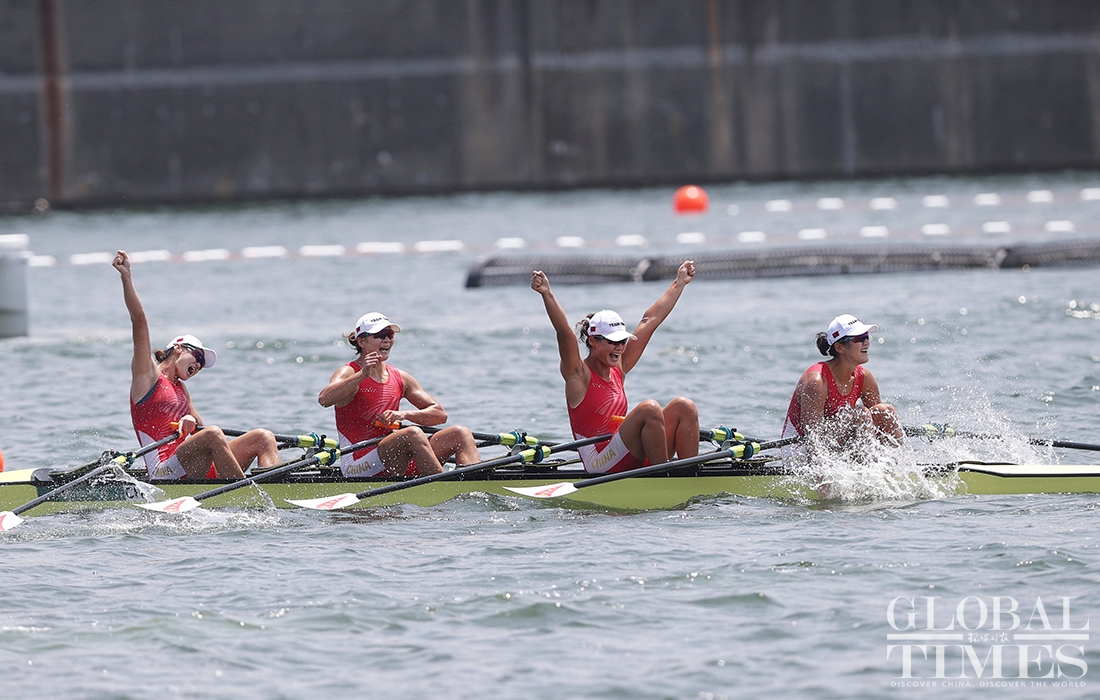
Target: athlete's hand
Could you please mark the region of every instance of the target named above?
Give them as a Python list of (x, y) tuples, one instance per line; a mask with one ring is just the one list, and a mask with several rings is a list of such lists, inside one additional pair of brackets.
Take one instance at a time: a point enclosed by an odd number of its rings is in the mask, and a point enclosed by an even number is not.
[(197, 421), (195, 417), (190, 414), (187, 414), (179, 420), (179, 428), (180, 439), (184, 439), (194, 432), (197, 425)]
[(386, 410), (378, 415), (378, 420), (384, 424), (389, 425), (400, 423), (405, 420), (407, 413), (404, 411)]
[(380, 362), (380, 354), (376, 351), (363, 356), (362, 361), (361, 359), (362, 372), (365, 376), (368, 372), (368, 370), (376, 365)]
[(128, 255), (125, 251), (119, 250), (112, 262), (112, 266), (120, 272), (120, 273), (129, 272), (131, 267)]
[(694, 261), (689, 260), (682, 263), (677, 272), (676, 283), (683, 286), (692, 281), (696, 273)]
[(550, 284), (547, 275), (541, 271), (534, 271), (532, 275), (531, 288), (542, 295), (550, 294)]

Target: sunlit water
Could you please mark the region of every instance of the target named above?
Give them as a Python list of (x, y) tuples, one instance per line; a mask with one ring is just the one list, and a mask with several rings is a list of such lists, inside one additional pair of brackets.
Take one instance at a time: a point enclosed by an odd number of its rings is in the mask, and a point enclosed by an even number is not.
[[(6, 697), (563, 697), (953, 697), (980, 691), (996, 697), (1034, 697), (1037, 685), (1019, 684), (1016, 646), (1005, 650), (1004, 678), (982, 677), (949, 650), (943, 679), (915, 650), (913, 680), (902, 679), (901, 651), (887, 653), (890, 600), (939, 596), (941, 628), (964, 598), (1014, 597), (1025, 619), (1041, 597), (1055, 627), (1062, 624), (1062, 597), (1072, 597), (1072, 628), (1098, 616), (1094, 496), (946, 497), (910, 474), (915, 463), (969, 459), (1094, 463), (1088, 452), (1054, 452), (1028, 445), (1028, 436), (1095, 443), (1100, 391), (1100, 319), (1079, 311), (1100, 300), (1096, 269), (948, 273), (692, 283), (626, 383), (632, 401), (688, 395), (698, 403), (703, 426), (727, 425), (760, 438), (777, 437), (796, 377), (818, 358), (812, 338), (836, 313), (849, 312), (880, 326), (868, 365), (907, 426), (931, 421), (1007, 436), (1005, 440), (918, 442), (884, 459), (822, 467), (843, 499), (827, 506), (718, 496), (673, 511), (629, 514), (564, 510), (553, 504), (473, 495), (429, 509), (404, 507), (326, 514), (288, 510), (200, 511), (170, 520), (134, 510), (38, 517), (0, 538), (0, 672)], [(219, 364), (188, 383), (205, 421), (229, 427), (334, 433), (333, 417), (314, 400), (332, 372), (353, 355), (340, 338), (366, 310), (380, 310), (402, 326), (391, 362), (412, 372), (457, 422), (482, 431), (521, 429), (563, 439), (569, 430), (553, 338), (538, 296), (525, 287), (464, 290), (466, 268), (502, 237), (523, 237), (529, 248), (550, 250), (559, 235), (580, 235), (612, 255), (616, 236), (644, 234), (666, 253), (708, 249), (674, 244), (677, 232), (704, 230), (711, 241), (734, 240), (739, 229), (796, 232), (834, 214), (795, 207), (781, 228), (777, 213), (755, 214), (767, 200), (867, 199), (899, 193), (896, 211), (842, 211), (851, 232), (865, 221), (914, 232), (930, 219), (928, 209), (906, 205), (926, 194), (1004, 192), (1006, 202), (1038, 187), (1075, 194), (1098, 178), (1069, 176), (712, 187), (713, 214), (689, 221), (669, 214), (667, 191), (512, 194), (140, 212), (54, 213), (43, 219), (0, 221), (0, 233), (28, 232), (33, 253), (57, 257), (61, 265), (30, 270), (32, 336), (0, 342), (0, 443), (8, 468), (74, 465), (134, 443), (128, 415), (129, 327), (116, 272), (107, 265), (65, 265), (72, 253), (259, 246), (460, 239), (466, 252), (141, 264), (134, 271), (157, 345), (188, 331), (219, 349)], [(571, 318), (609, 306), (633, 323), (666, 286), (655, 284), (555, 287)], [(1084, 647), (1069, 653), (1090, 669), (1063, 662), (1042, 691), (1062, 697), (1093, 697), (1100, 658), (1091, 641), (1053, 641)], [(1089, 236), (1093, 209), (1079, 203), (997, 213), (1036, 228), (1045, 219), (1072, 219)], [(977, 231), (986, 214), (973, 208), (952, 214), (957, 231)], [(1040, 652), (1032, 677), (1051, 671), (1050, 653)], [(991, 649), (989, 638), (972, 640), (979, 655)]]

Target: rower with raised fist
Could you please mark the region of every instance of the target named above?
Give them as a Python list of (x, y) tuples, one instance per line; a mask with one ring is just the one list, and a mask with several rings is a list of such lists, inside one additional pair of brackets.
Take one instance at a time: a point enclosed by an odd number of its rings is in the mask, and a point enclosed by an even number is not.
[(130, 261), (126, 252), (119, 250), (111, 263), (120, 273), (126, 306), (131, 318), (133, 341), (130, 398), (132, 420), (140, 443), (146, 445), (161, 440), (179, 429), (180, 439), (144, 455), (150, 479), (244, 478), (244, 470), (255, 460), (263, 467), (279, 464), (280, 458), (277, 441), (271, 431), (263, 429), (252, 430), (231, 440), (216, 426), (205, 426), (196, 432), (196, 426), (203, 424), (184, 383), (205, 368), (213, 367), (217, 359), (217, 353), (190, 334), (176, 336), (163, 350), (152, 351), (148, 321), (133, 282)]
[(586, 471), (593, 473), (619, 472), (668, 461), (673, 454), (683, 458), (698, 455), (699, 433), (698, 411), (694, 402), (685, 397), (676, 397), (664, 407), (654, 399), (646, 399), (630, 410), (623, 385), (626, 374), (636, 365), (655, 331), (671, 312), (686, 286), (696, 274), (693, 261), (686, 261), (679, 267), (676, 278), (668, 289), (645, 313), (633, 332), (628, 331), (622, 318), (615, 311), (603, 310), (589, 315), (578, 323), (579, 340), (587, 349), (587, 356), (582, 358), (576, 337), (563, 309), (551, 290), (548, 277), (541, 271), (533, 271), (531, 287), (542, 296), (545, 308), (556, 333), (571, 427), (576, 439), (613, 433), (611, 440), (578, 449)]

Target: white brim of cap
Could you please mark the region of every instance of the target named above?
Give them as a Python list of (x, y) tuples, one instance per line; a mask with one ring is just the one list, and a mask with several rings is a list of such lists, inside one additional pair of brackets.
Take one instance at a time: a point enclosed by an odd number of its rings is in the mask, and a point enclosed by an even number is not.
[(618, 342), (629, 339), (637, 340), (637, 336), (624, 331), (619, 331), (602, 337), (611, 342)]
[(845, 337), (849, 337), (861, 335), (865, 333), (874, 333), (878, 331), (878, 326), (871, 324), (871, 325), (860, 323), (850, 329)]

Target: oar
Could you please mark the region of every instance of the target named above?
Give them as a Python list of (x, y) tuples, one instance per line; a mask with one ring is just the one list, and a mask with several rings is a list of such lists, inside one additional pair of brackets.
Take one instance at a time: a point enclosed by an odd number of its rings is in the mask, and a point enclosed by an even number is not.
[(200, 507), (203, 500), (242, 488), (315, 463), (322, 464), (333, 462), (342, 454), (348, 454), (380, 442), (386, 435), (350, 445), (342, 450), (329, 447), (307, 456), (280, 465), (271, 469), (247, 478), (232, 482), (192, 497), (188, 496), (147, 504), (142, 503), (137, 506), (155, 512), (173, 513), (183, 513)]
[(801, 435), (765, 443), (750, 442), (735, 445), (729, 448), (710, 453), (602, 476), (584, 479), (578, 482), (561, 482), (544, 486), (526, 487), (504, 487), (508, 490), (521, 495), (537, 498), (549, 498), (565, 496), (584, 488), (628, 478), (636, 477), (724, 459), (739, 460), (748, 458), (763, 450), (784, 446), (801, 440)]
[(98, 462), (100, 466), (78, 478), (66, 483), (35, 499), (10, 511), (0, 512), (0, 531), (11, 530), (25, 521), (19, 515), (75, 487), (86, 483), (115, 466), (127, 466), (137, 458), (177, 439), (178, 431), (168, 436), (134, 451), (111, 458), (104, 464), (102, 456)]
[(583, 446), (607, 440), (613, 436), (606, 434), (565, 443), (559, 443), (552, 446), (540, 445), (515, 454), (462, 467), (449, 471), (420, 477), (407, 481), (403, 481), (354, 494), (346, 493), (329, 497), (286, 501), (294, 505), (317, 510), (333, 510), (348, 507), (364, 499), (437, 481), (452, 479), (468, 473), (489, 470), (512, 463), (538, 463), (553, 453), (570, 450)]
[[(274, 437), (281, 447), (292, 447), (309, 448), (322, 446), (323, 441), (323, 448), (336, 448), (339, 446), (337, 441), (315, 433), (310, 434), (292, 435), (285, 435), (275, 434)], [(232, 429), (227, 429), (223, 428), (222, 431), (226, 436), (235, 437), (239, 437), (251, 431)], [(196, 426), (196, 430), (201, 430), (204, 426)]]
[[(914, 437), (921, 437), (931, 440), (948, 437), (960, 437), (974, 439), (1005, 439), (1003, 435), (958, 431), (946, 424), (930, 423), (919, 427), (907, 426), (903, 429), (906, 435)], [(1084, 443), (1030, 438), (1026, 438), (1028, 444), (1039, 446), (1094, 451), (1100, 451), (1100, 445)]]
[[(521, 445), (531, 447), (550, 444), (541, 441), (537, 438), (518, 430), (505, 433), (497, 433), (471, 432), (473, 439), (492, 445), (499, 445), (510, 447)], [(446, 428), (443, 426), (416, 426), (429, 435), (437, 433)]]

